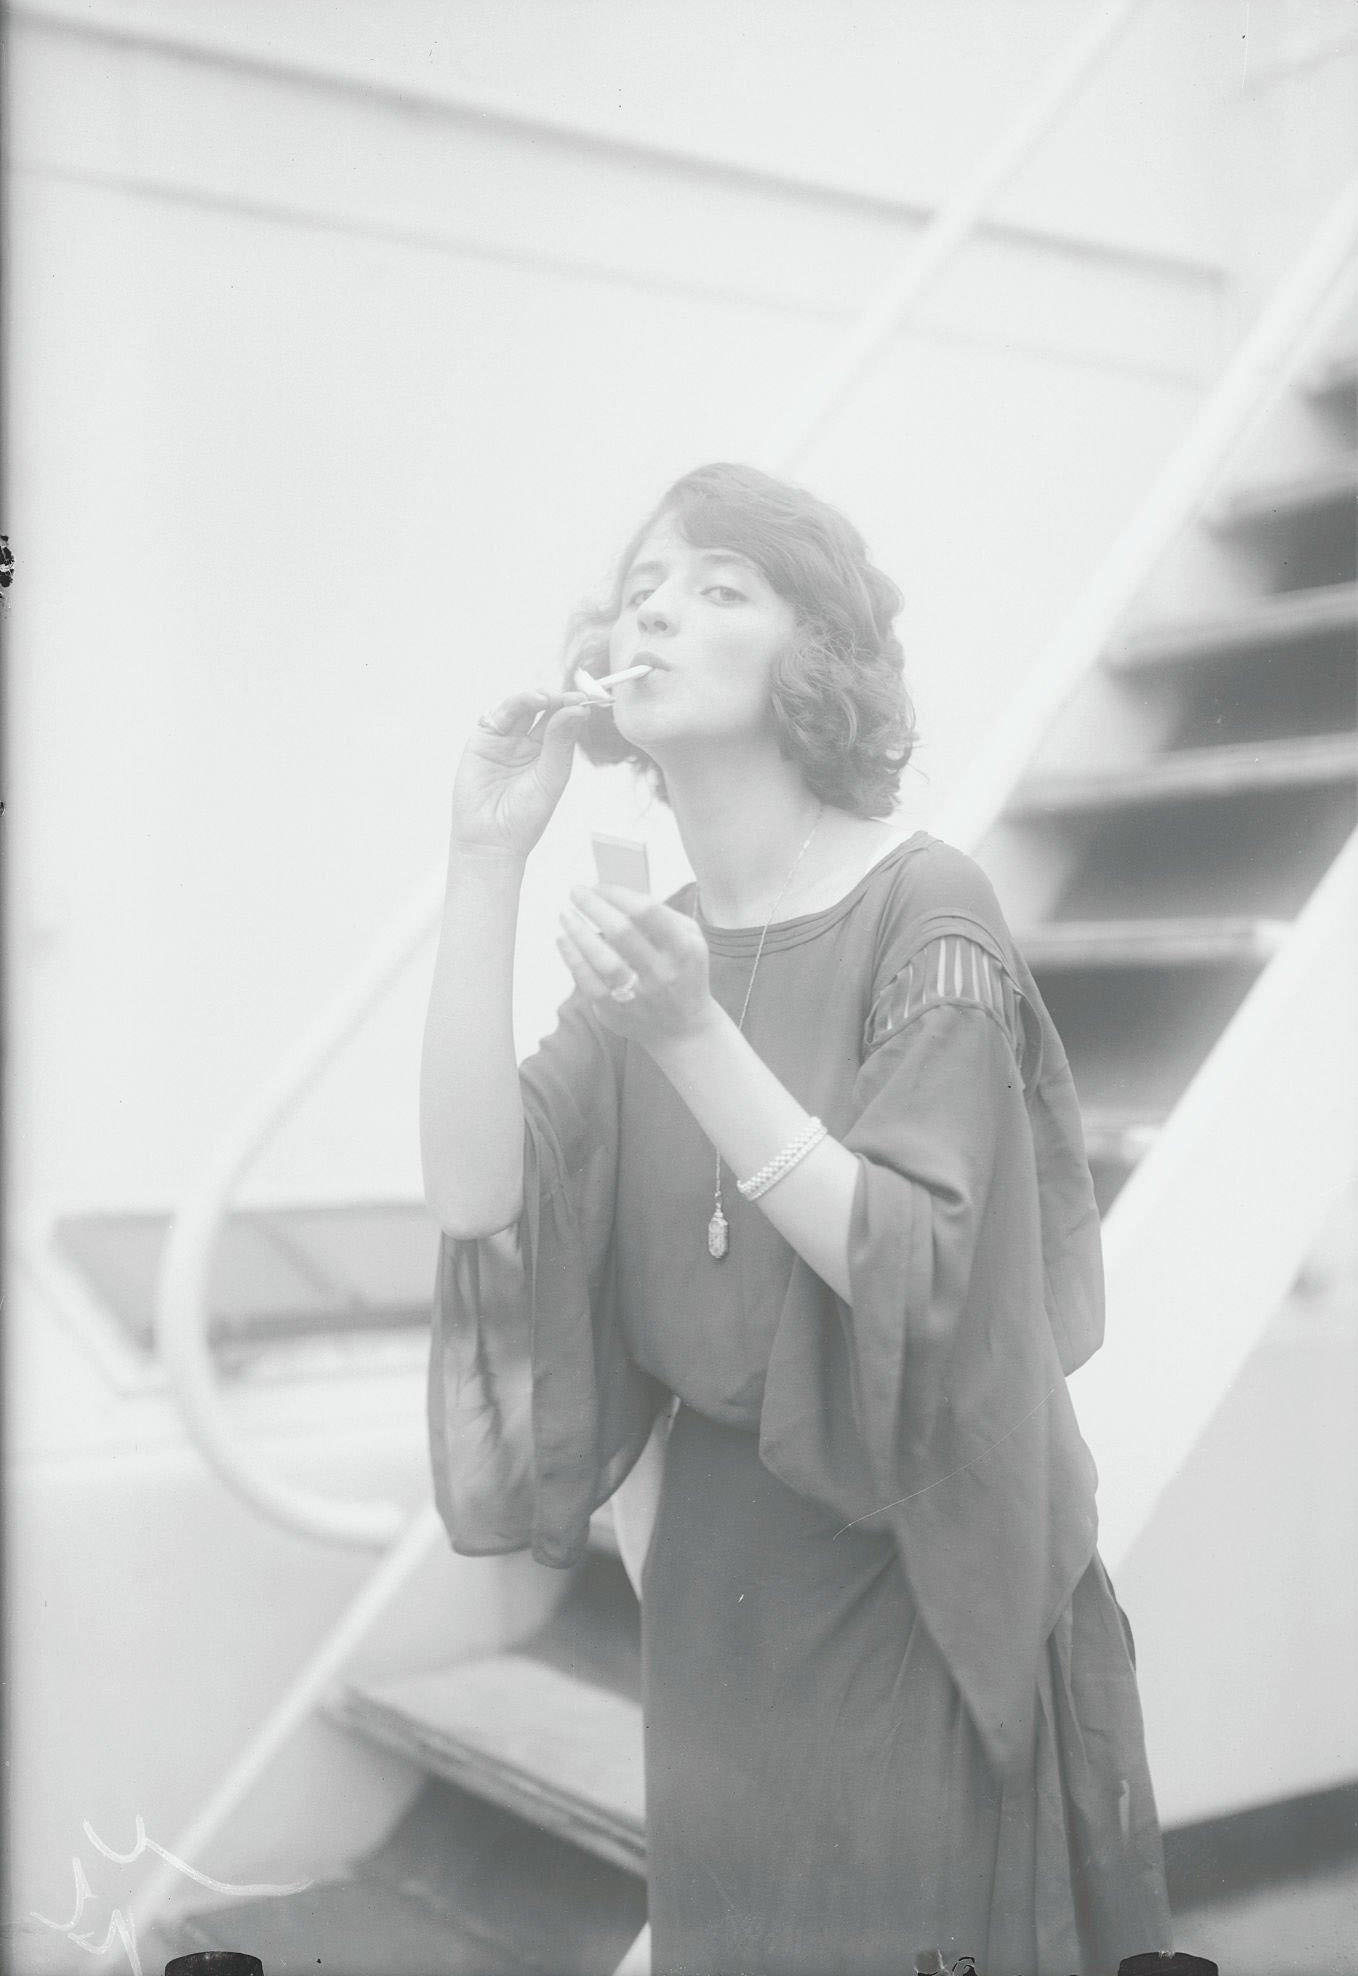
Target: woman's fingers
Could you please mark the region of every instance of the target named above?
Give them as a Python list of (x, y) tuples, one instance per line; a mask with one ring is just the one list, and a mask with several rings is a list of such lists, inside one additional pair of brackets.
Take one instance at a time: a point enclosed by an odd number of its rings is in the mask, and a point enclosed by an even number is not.
[(548, 692), (543, 689), (511, 694), (479, 717), (478, 726), (489, 733), (505, 737), (527, 735), (537, 723), (562, 708), (585, 705), (585, 696), (577, 692)]
[(694, 920), (648, 894), (631, 892), (626, 894), (622, 888), (610, 886), (603, 889), (609, 896), (623, 903), (639, 935), (659, 949), (685, 949), (696, 940), (698, 946), (706, 948), (701, 933)]
[[(693, 919), (647, 893), (610, 884), (587, 889), (602, 906), (615, 909), (627, 922), (629, 929), (625, 951), (630, 955), (652, 956), (664, 972), (672, 974), (689, 971), (696, 965), (707, 968), (707, 947), (700, 928)], [(593, 917), (596, 909), (591, 905), (589, 909)]]
[(567, 907), (562, 919), (563, 929), (605, 990), (609, 991), (633, 978), (640, 971), (618, 947), (596, 927), (591, 919), (574, 907)]
[(529, 738), (541, 744), (539, 775), (550, 785), (564, 784), (569, 775), (576, 744), (582, 737), (588, 720), (588, 709), (573, 697), (562, 702), (546, 713)]
[[(685, 916), (623, 887), (577, 887), (574, 894), (589, 910), (573, 904), (564, 910), (558, 944), (581, 991), (597, 1004), (599, 1016), (608, 1025), (650, 1047), (649, 1041), (698, 1027), (713, 1009), (708, 974), (708, 951), (701, 930)], [(637, 922), (644, 915), (660, 936), (654, 945), (639, 932)]]
[(582, 992), (593, 999), (599, 999), (610, 994), (610, 983), (598, 973), (569, 929), (563, 924), (558, 932), (556, 943), (577, 985)]
[(542, 692), (523, 692), (508, 696), (479, 717), (478, 726), (491, 733), (504, 737), (526, 734), (547, 705), (547, 695)]
[(639, 930), (630, 907), (634, 902), (649, 903), (646, 895), (618, 887), (608, 887), (606, 893), (595, 887), (580, 885), (572, 888), (571, 896), (577, 908), (605, 939), (611, 948), (636, 970), (652, 976), (664, 970), (664, 953)]

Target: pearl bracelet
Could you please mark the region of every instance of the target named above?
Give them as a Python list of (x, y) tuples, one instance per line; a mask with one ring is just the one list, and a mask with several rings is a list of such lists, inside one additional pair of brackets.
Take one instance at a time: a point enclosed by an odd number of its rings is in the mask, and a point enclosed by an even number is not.
[(746, 1200), (756, 1200), (784, 1177), (823, 1140), (828, 1136), (826, 1127), (819, 1119), (813, 1117), (799, 1134), (775, 1156), (748, 1178), (737, 1182), (739, 1191)]

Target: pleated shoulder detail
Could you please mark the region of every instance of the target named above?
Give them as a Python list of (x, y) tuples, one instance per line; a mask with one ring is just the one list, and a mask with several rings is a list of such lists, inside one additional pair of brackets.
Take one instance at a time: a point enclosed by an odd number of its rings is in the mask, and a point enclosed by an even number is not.
[(977, 1007), (993, 1017), (1007, 1037), (1017, 1062), (1024, 1056), (1023, 996), (1000, 959), (978, 940), (959, 931), (939, 935), (925, 943), (876, 995), (865, 1027), (864, 1046), (866, 1055), (932, 1008), (949, 1005)]

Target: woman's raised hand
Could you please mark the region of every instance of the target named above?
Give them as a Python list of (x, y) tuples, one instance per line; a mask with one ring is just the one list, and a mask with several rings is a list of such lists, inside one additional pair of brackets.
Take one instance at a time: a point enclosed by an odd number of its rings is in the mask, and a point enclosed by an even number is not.
[(481, 718), (468, 740), (454, 781), (452, 834), (455, 847), (501, 850), (525, 857), (542, 834), (570, 778), (574, 747), (588, 719), (588, 707), (583, 694), (537, 691), (511, 695)]
[(563, 915), (557, 943), (578, 988), (606, 1026), (649, 1047), (700, 1031), (717, 1006), (710, 992), (708, 950), (700, 927), (690, 918), (640, 892), (613, 885), (597, 887), (572, 887), (572, 904)]

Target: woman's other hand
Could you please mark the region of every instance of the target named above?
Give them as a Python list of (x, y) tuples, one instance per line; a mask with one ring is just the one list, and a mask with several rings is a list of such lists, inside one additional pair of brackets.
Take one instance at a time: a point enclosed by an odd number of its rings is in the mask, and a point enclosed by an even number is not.
[(572, 888), (572, 906), (563, 913), (557, 942), (578, 988), (607, 1027), (650, 1048), (669, 1040), (698, 1033), (718, 1007), (710, 993), (708, 951), (701, 929), (690, 918), (640, 892), (613, 885)]
[(569, 780), (575, 744), (588, 720), (588, 708), (583, 694), (538, 691), (513, 694), (480, 718), (465, 747), (454, 782), (452, 834), (455, 847), (489, 849), (526, 856), (540, 838)]

